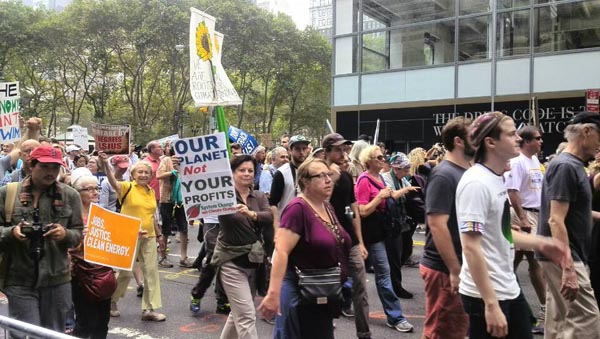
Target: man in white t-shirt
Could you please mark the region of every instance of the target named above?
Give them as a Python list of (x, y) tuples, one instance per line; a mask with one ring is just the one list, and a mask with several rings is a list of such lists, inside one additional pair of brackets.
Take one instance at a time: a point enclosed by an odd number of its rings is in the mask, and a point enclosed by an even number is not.
[[(510, 160), (511, 170), (505, 174), (505, 184), (511, 204), (511, 218), (512, 224), (518, 226), (523, 233), (537, 234), (538, 217), (541, 204), (541, 195), (543, 176), (542, 167), (536, 155), (541, 151), (543, 140), (539, 129), (534, 126), (526, 126), (517, 131), (521, 139), (520, 144), (521, 151), (520, 155)], [(541, 306), (539, 317), (543, 324), (545, 311), (545, 285), (541, 268), (534, 256), (534, 251), (516, 249), (514, 264), (514, 270), (517, 271), (518, 266), (525, 255), (529, 264), (529, 276)], [(533, 333), (543, 333), (542, 327), (536, 327)]]
[(474, 338), (502, 337), (513, 338), (532, 338), (531, 328), (532, 324), (528, 318), (529, 309), (513, 270), (514, 244), (522, 248), (533, 248), (547, 254), (555, 260), (561, 260), (564, 253), (564, 245), (547, 238), (539, 238), (522, 232), (512, 232), (508, 197), (503, 178), (504, 169), (508, 160), (518, 155), (520, 138), (517, 133), (514, 122), (510, 117), (499, 112), (492, 112), (479, 116), (472, 125), (471, 138), (473, 145), (477, 150), (475, 157), (476, 164), (465, 172), (458, 184), (456, 198), (457, 217), (463, 251), (463, 263), (460, 275), (459, 291), (465, 311), (469, 317), (469, 337)]

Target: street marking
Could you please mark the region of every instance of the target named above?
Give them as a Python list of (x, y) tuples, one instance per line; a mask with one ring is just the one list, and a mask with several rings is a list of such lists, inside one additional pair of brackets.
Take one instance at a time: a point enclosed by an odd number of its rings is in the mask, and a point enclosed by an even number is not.
[[(374, 319), (383, 319), (383, 320), (387, 319), (387, 317), (383, 311), (379, 311), (375, 312), (370, 312), (369, 314), (369, 318)], [(417, 319), (423, 319), (426, 317), (423, 315), (410, 315), (404, 314), (402, 315), (406, 318)]]
[(197, 323), (192, 323), (184, 325), (179, 328), (180, 331), (186, 333), (194, 333), (198, 332), (207, 333), (216, 333), (222, 330), (223, 326), (226, 321), (228, 316), (220, 314), (206, 314), (198, 319), (207, 324), (202, 325)]
[(413, 241), (413, 244), (417, 246), (424, 246), (425, 244), (425, 242), (423, 241)]
[(121, 335), (127, 338), (142, 339), (170, 339), (167, 337), (153, 337), (150, 335), (140, 331), (140, 330), (129, 328), (115, 327), (113, 328), (109, 328), (109, 329), (108, 333), (117, 335)]
[(171, 280), (176, 280), (180, 277), (185, 276), (197, 277), (197, 275), (193, 275), (189, 274), (189, 273), (197, 271), (196, 269), (188, 269), (177, 272), (163, 271), (158, 271), (165, 273), (165, 278)]

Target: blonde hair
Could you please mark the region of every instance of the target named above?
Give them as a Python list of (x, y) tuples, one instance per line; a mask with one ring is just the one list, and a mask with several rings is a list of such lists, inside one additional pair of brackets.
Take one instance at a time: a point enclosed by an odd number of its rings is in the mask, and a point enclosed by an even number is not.
[(138, 169), (138, 167), (142, 166), (146, 166), (149, 171), (151, 176), (153, 175), (153, 171), (151, 163), (150, 163), (146, 161), (139, 161), (132, 165), (130, 171), (132, 180), (133, 179), (135, 179), (135, 174)]
[(377, 151), (381, 152), (381, 150), (379, 146), (375, 145), (370, 145), (362, 150), (359, 156), (359, 160), (361, 164), (364, 168), (368, 169), (368, 161), (372, 160), (373, 158), (373, 154), (377, 152)]
[(426, 153), (424, 149), (420, 147), (417, 147), (409, 152), (408, 157), (410, 164), (410, 168), (409, 172), (411, 176), (414, 176), (417, 172), (419, 166), (424, 164), (425, 163), (425, 159)]

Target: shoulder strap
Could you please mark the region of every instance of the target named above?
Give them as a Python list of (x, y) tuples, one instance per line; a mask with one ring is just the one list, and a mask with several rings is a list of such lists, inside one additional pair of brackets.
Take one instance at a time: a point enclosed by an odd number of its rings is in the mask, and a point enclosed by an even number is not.
[(5, 203), (5, 224), (10, 225), (12, 221), (12, 216), (14, 209), (15, 201), (16, 195), (17, 197), (18, 182), (12, 182), (7, 184), (7, 193)]
[(133, 184), (131, 183), (130, 183), (129, 187), (122, 199), (120, 201), (121, 206), (125, 200), (125, 199), (132, 189)]
[(380, 177), (380, 178), (384, 184), (384, 187), (382, 187), (369, 176), (367, 175), (365, 175), (358, 180), (356, 184), (358, 184), (359, 181), (360, 183), (360, 179), (365, 178), (367, 178), (370, 182), (370, 183), (376, 187), (381, 190), (381, 189), (385, 188), (385, 182), (381, 176)]

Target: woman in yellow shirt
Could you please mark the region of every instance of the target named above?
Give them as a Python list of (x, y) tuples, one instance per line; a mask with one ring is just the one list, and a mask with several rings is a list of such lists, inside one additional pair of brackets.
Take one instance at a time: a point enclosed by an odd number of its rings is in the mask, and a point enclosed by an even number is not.
[[(154, 217), (157, 206), (153, 189), (149, 185), (152, 174), (152, 166), (149, 162), (139, 161), (131, 167), (132, 182), (118, 182), (110, 170), (106, 173), (110, 184), (116, 191), (118, 200), (121, 204), (121, 214), (141, 218), (141, 227), (136, 258), (140, 265), (144, 278), (144, 289), (142, 299), (142, 320), (149, 321), (166, 321), (166, 315), (154, 311), (162, 306), (157, 260), (157, 240), (161, 249), (165, 248), (165, 242), (157, 222)], [(117, 281), (117, 289), (112, 297), (111, 316), (120, 316), (116, 303), (124, 295), (132, 275), (131, 271), (119, 271)], [(99, 157), (107, 169), (108, 167), (108, 156), (103, 152), (99, 152)]]

